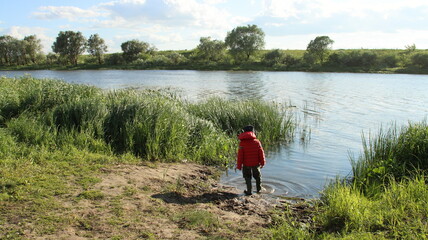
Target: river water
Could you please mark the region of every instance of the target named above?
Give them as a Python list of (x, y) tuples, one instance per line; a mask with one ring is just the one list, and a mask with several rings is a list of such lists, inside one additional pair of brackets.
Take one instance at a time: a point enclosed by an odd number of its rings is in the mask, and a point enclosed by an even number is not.
[[(273, 151), (267, 152), (267, 165), (262, 169), (263, 185), (268, 191), (275, 195), (310, 198), (318, 196), (324, 185), (337, 176), (351, 176), (350, 155), (358, 156), (362, 150), (361, 136), (363, 132), (376, 134), (381, 126), (386, 127), (395, 122), (399, 127), (409, 121), (418, 122), (426, 119), (428, 112), (428, 75), (331, 73), (277, 72), (239, 72), (217, 71), (184, 71), (152, 70), (148, 71), (130, 70), (86, 70), (84, 71), (0, 71), (0, 76), (14, 77), (29, 74), (38, 78), (50, 78), (61, 79), (67, 82), (92, 85), (105, 89), (136, 88), (169, 88), (177, 91), (184, 97), (191, 100), (199, 100), (211, 96), (219, 96), (230, 99), (241, 99), (256, 98), (294, 105), (296, 116), (310, 134), (303, 143), (297, 133), (296, 141)], [(244, 190), (245, 185), (241, 173), (230, 170), (221, 177), (222, 183)]]

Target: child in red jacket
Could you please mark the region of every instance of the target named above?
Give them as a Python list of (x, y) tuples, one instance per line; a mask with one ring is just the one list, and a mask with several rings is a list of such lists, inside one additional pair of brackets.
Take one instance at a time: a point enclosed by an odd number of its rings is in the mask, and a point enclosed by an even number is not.
[(261, 192), (261, 174), (260, 170), (265, 164), (265, 158), (264, 151), (260, 142), (256, 137), (253, 126), (250, 125), (243, 128), (243, 133), (239, 134), (238, 137), (240, 141), (237, 159), (237, 164), (236, 169), (241, 170), (242, 168), (243, 175), (248, 189), (243, 192), (247, 195), (252, 195), (252, 189), (251, 178), (254, 177), (256, 181), (257, 194)]

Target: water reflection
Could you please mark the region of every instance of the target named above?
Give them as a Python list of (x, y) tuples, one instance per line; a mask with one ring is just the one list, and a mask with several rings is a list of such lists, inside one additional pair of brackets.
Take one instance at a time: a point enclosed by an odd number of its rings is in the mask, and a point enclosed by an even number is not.
[(225, 79), (227, 86), (228, 93), (231, 99), (262, 99), (265, 95), (263, 92), (265, 91), (264, 86), (264, 81), (261, 73), (253, 72), (229, 72), (225, 75)]

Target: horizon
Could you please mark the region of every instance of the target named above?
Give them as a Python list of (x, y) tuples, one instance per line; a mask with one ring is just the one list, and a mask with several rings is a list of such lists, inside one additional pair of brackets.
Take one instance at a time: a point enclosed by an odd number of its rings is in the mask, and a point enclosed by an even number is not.
[(265, 32), (265, 49), (305, 50), (309, 42), (318, 36), (328, 36), (334, 41), (333, 49), (405, 49), (405, 46), (415, 44), (417, 49), (428, 49), (428, 30), (426, 26), (428, 18), (428, 1), (417, 0), (401, 1), (392, 1), (380, 0), (375, 2), (366, 0), (291, 0), (287, 1), (273, 0), (228, 0), (96, 0), (86, 1), (80, 0), (46, 1), (15, 0), (14, 2), (2, 1), (0, 7), (0, 35), (10, 35), (19, 39), (35, 34), (42, 42), (44, 53), (52, 52), (51, 47), (60, 31), (80, 31), (87, 38), (96, 33), (107, 42), (109, 53), (121, 52), (120, 43), (134, 39), (150, 43), (161, 51), (191, 50), (197, 47), (200, 37), (207, 37), (224, 41), (227, 33), (236, 27), (255, 24)]

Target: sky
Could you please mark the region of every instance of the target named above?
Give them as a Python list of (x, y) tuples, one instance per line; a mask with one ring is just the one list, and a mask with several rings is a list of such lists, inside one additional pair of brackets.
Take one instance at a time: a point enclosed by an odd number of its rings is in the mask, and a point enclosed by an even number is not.
[(417, 49), (428, 49), (428, 0), (422, 0), (0, 0), (0, 35), (10, 35), (19, 39), (35, 34), (42, 42), (44, 53), (52, 52), (51, 47), (60, 31), (80, 31), (87, 38), (96, 33), (105, 40), (109, 52), (121, 52), (120, 43), (135, 39), (150, 43), (160, 50), (188, 50), (196, 48), (201, 37), (208, 37), (219, 40), (224, 40), (227, 34), (236, 27), (255, 24), (265, 32), (265, 49), (306, 49), (309, 42), (319, 36), (328, 36), (334, 41), (333, 49), (402, 49), (415, 43)]

